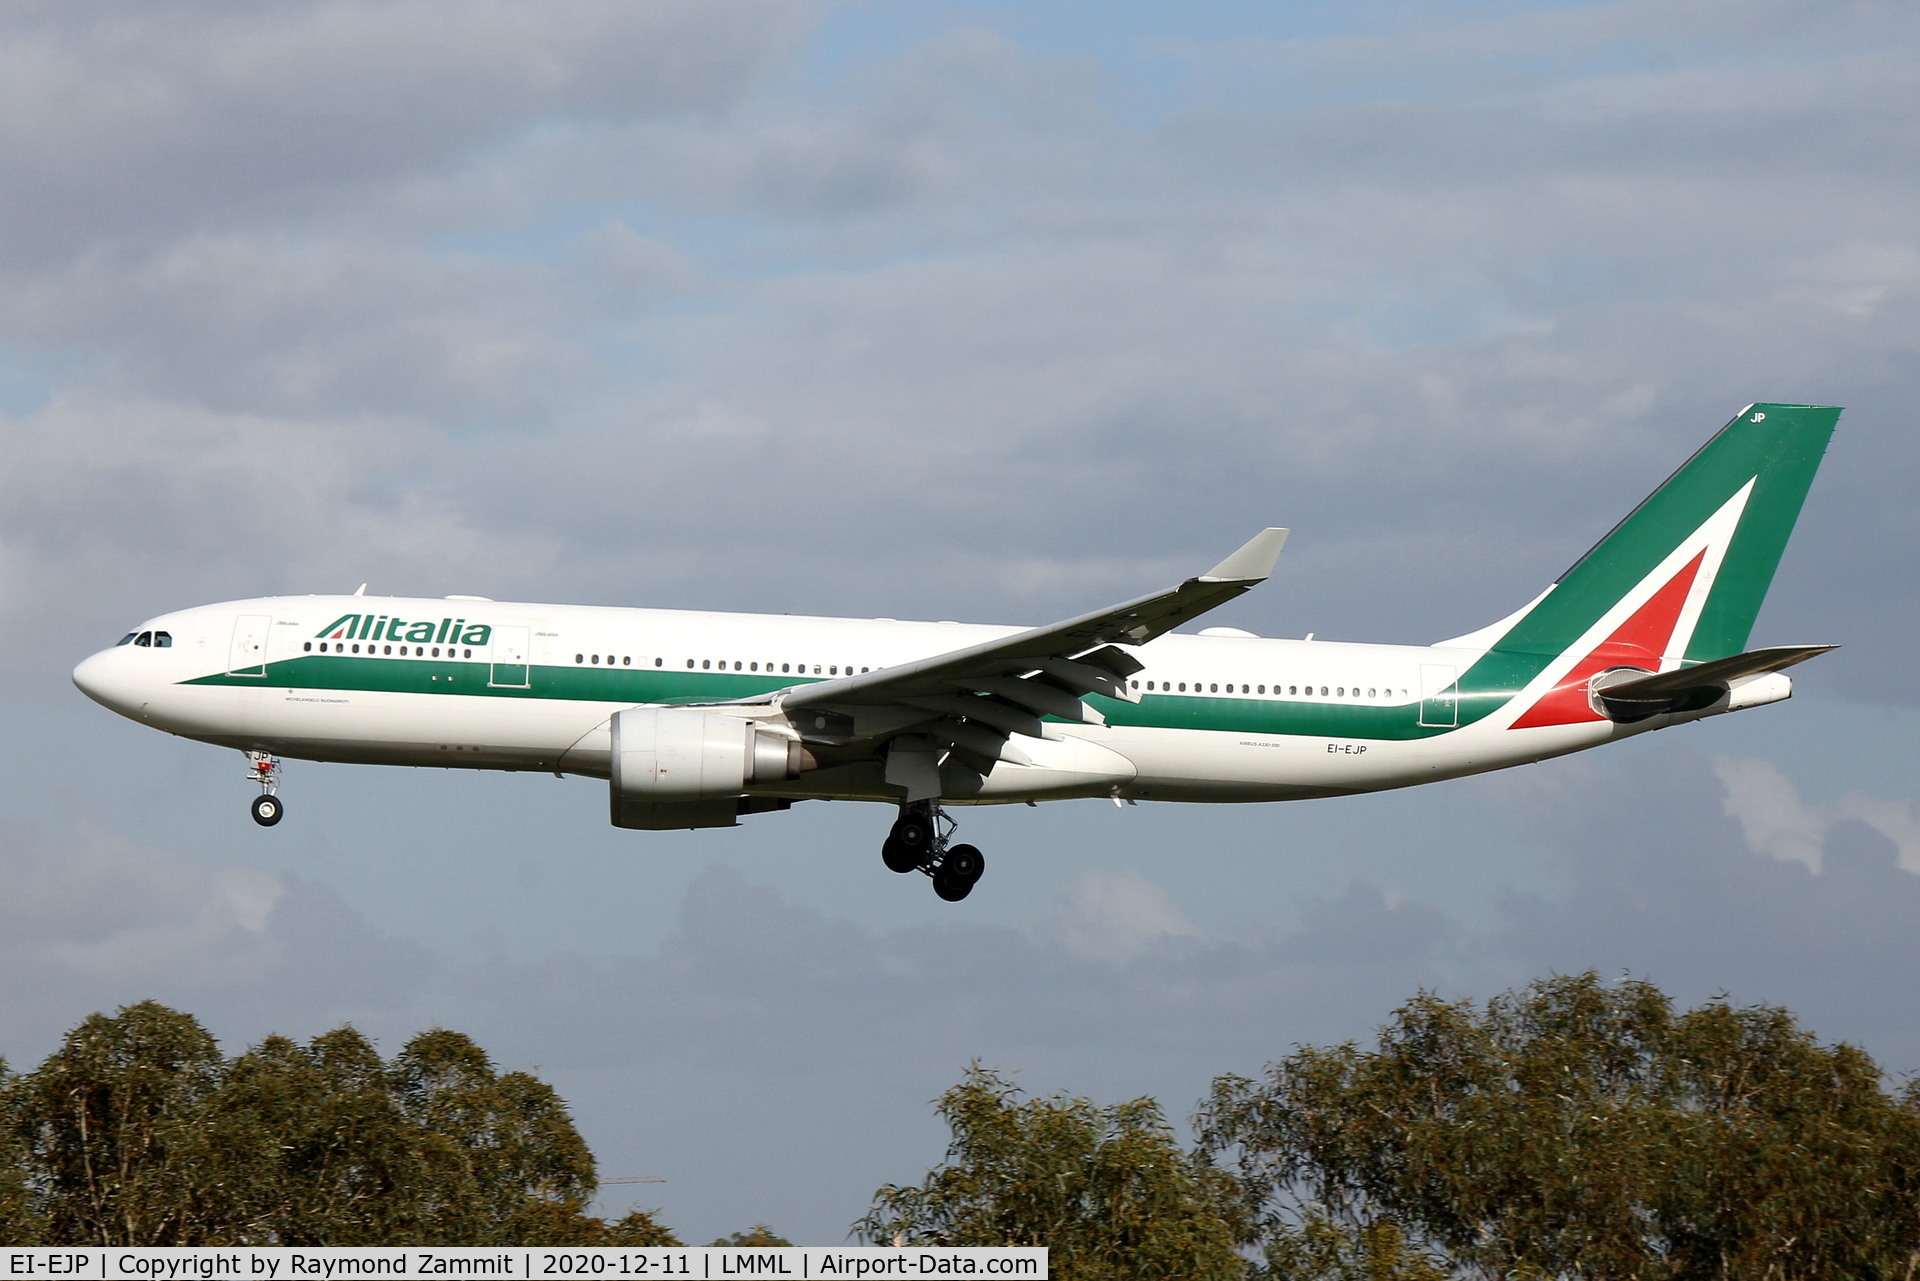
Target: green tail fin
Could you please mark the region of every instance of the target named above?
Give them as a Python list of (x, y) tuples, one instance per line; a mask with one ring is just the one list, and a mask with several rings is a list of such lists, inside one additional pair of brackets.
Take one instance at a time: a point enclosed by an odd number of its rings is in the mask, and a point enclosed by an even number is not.
[(1588, 704), (1585, 680), (1613, 666), (1657, 671), (1741, 654), (1841, 411), (1836, 407), (1754, 404), (1741, 412), (1519, 616), (1459, 642), (1490, 645), (1457, 682), (1462, 725), (1513, 704), (1516, 728), (1598, 719)]
[(1643, 630), (1660, 634), (1660, 649), (1668, 658), (1702, 661), (1741, 653), (1841, 412), (1837, 407), (1755, 404), (1742, 411), (1560, 578), (1552, 590), (1494, 644), (1498, 650), (1555, 656), (1589, 636), (1595, 626), (1633, 598)]

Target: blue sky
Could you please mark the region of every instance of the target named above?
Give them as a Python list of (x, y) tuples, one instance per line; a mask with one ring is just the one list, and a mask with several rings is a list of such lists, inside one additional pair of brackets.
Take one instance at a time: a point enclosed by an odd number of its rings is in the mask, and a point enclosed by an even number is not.
[[(928, 1101), (977, 1057), (1040, 1089), (1157, 1097), (1181, 1116), (1219, 1071), (1252, 1071), (1298, 1042), (1363, 1036), (1420, 986), (1479, 997), (1558, 968), (1637, 973), (1679, 995), (1786, 1003), (1823, 1037), (1856, 1039), (1897, 1073), (1918, 1070), (1919, 730), (1904, 641), (1916, 630), (1920, 248), (1914, 229), (1920, 19), (1889, 4), (1312, 5), (387, 3), (11, 5), (0, 26), (0, 613), (15, 638), (0, 824), (0, 1055), (30, 1065), (86, 1013), (152, 995), (198, 1013), (230, 1045), (355, 1022), (391, 1047), (424, 1025), (456, 1026), (561, 1086), (609, 1176), (660, 1175), (644, 1193), (690, 1241), (768, 1221), (795, 1240), (837, 1241), (880, 1183), (917, 1178), (943, 1147)], [(880, 811), (821, 803), (714, 833), (615, 832), (593, 782), (289, 763), (284, 825), (255, 828), (239, 757), (121, 723), (69, 687), (71, 665), (145, 615), (193, 603), (281, 592), (346, 590), (1024, 622), (1058, 618), (1176, 580), (1275, 522), (1296, 530), (1275, 579), (1213, 620), (1266, 634), (1418, 642), (1469, 631), (1526, 601), (1743, 404), (1761, 398), (1848, 406), (1754, 639), (1847, 647), (1801, 670), (1794, 701), (1580, 758), (1402, 794), (1276, 807), (1041, 806), (963, 815), (994, 871), (958, 910), (879, 868)]]

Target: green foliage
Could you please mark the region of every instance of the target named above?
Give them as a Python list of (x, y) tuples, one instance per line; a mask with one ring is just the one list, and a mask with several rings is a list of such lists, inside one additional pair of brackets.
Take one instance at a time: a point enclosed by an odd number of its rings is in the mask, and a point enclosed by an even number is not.
[(96, 1013), (70, 1032), (61, 1047), (36, 1072), (16, 1085), (16, 1131), (30, 1170), (38, 1173), (35, 1201), (47, 1240), (58, 1243), (186, 1245), (212, 1243), (219, 1237), (207, 1221), (218, 1214), (208, 1202), (219, 1190), (206, 1180), (207, 1136), (201, 1124), (219, 1081), (221, 1061), (213, 1039), (192, 1018), (152, 1002), (140, 1002), (110, 1018)]
[(953, 1133), (946, 1164), (933, 1170), (920, 1186), (883, 1186), (855, 1231), (871, 1242), (944, 1245), (1042, 1245), (1050, 1247), (1052, 1275), (1070, 1281), (1140, 1278), (1239, 1279), (1247, 1273), (1236, 1247), (1251, 1238), (1253, 1222), (1237, 1181), (1202, 1157), (1183, 1152), (1155, 1102), (1144, 1098), (1107, 1107), (1065, 1096), (1023, 1101), (1015, 1087), (977, 1064), (937, 1102)]
[(523, 1072), (498, 1073), (479, 1046), (458, 1033), (438, 1029), (416, 1036), (389, 1064), (352, 1028), (340, 1028), (305, 1045), (274, 1036), (233, 1060), (222, 1059), (212, 1039), (190, 1016), (147, 1002), (83, 1021), (35, 1073), (6, 1081), (0, 1145), (0, 1228), (9, 1242), (63, 1244), (580, 1244), (647, 1245), (679, 1244), (648, 1212), (637, 1210), (611, 1225), (583, 1213), (595, 1187), (594, 1161), (552, 1088)]
[(618, 1220), (604, 1226), (603, 1236), (594, 1243), (615, 1247), (629, 1247), (633, 1248), (678, 1246), (682, 1244), (665, 1225), (658, 1223), (653, 1216), (654, 1212), (635, 1208)]
[(1398, 1225), (1389, 1220), (1378, 1220), (1349, 1229), (1321, 1213), (1309, 1212), (1298, 1223), (1272, 1223), (1264, 1243), (1263, 1266), (1253, 1272), (1258, 1281), (1447, 1281), (1450, 1275), (1440, 1262), (1410, 1244)]
[(33, 1203), (27, 1179), (26, 1155), (15, 1119), (19, 1103), (17, 1092), (4, 1060), (0, 1058), (0, 1243), (24, 1245), (40, 1244), (44, 1235), (44, 1225)]
[(593, 1159), (552, 1089), (525, 1073), (496, 1074), (483, 1051), (460, 1033), (438, 1029), (417, 1035), (396, 1058), (387, 1074), (390, 1091), (416, 1134), (415, 1148), (426, 1172), (413, 1207), (415, 1239), (470, 1244), (544, 1243), (530, 1238), (581, 1212), (595, 1187)]
[(1478, 1007), (1422, 993), (1381, 1030), (1377, 1047), (1304, 1048), (1270, 1067), (1263, 1082), (1221, 1077), (1199, 1119), (1205, 1146), (1235, 1155), (1244, 1178), (1267, 1190), (1274, 1276), (1369, 1276), (1309, 1266), (1313, 1242), (1338, 1232), (1345, 1250), (1390, 1226), (1442, 1252), (1450, 1268), (1487, 1277), (1662, 1278), (1809, 1278), (1902, 1275), (1919, 1241), (1920, 1112), (1914, 1095), (1890, 1096), (1872, 1059), (1851, 1046), (1821, 1047), (1783, 1010), (1713, 1003), (1681, 1014), (1649, 983), (1609, 985), (1591, 974), (1546, 980)]
[(771, 1226), (764, 1224), (758, 1224), (746, 1232), (736, 1232), (727, 1237), (720, 1238), (711, 1243), (714, 1247), (784, 1247), (791, 1246), (792, 1242), (773, 1233)]

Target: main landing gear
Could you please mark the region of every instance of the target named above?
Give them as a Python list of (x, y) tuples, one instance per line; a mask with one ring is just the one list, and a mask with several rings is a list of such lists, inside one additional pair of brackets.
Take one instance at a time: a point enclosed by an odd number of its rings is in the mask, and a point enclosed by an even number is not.
[(904, 805), (882, 848), (883, 863), (895, 873), (923, 872), (930, 877), (936, 894), (945, 901), (956, 902), (965, 899), (984, 873), (984, 855), (974, 845), (949, 843), (957, 824), (933, 801)]
[(260, 751), (247, 751), (250, 768), (248, 776), (260, 785), (262, 793), (251, 802), (251, 814), (257, 824), (267, 828), (276, 824), (283, 818), (284, 808), (277, 795), (277, 785), (280, 762), (269, 753)]

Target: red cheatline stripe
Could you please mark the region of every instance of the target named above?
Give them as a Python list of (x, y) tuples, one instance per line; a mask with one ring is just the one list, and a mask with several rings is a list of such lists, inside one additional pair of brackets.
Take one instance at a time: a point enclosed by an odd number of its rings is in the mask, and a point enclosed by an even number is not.
[(1681, 611), (1706, 553), (1702, 551), (1540, 699), (1511, 726), (1516, 729), (1596, 721), (1603, 719), (1590, 705), (1587, 684), (1591, 676), (1613, 667), (1632, 666), (1658, 672), (1662, 656), (1672, 638)]

